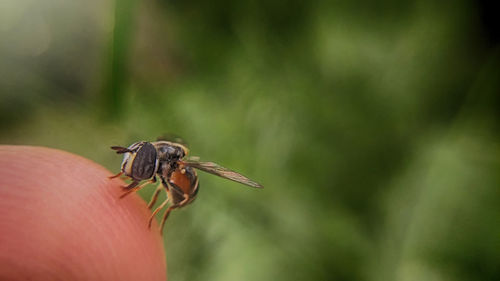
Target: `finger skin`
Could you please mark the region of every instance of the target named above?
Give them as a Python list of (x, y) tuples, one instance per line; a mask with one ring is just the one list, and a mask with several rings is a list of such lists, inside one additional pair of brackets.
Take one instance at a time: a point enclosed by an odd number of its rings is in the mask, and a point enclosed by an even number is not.
[(112, 173), (95, 163), (82, 157), (58, 150), (40, 147), (18, 146), (0, 146), (0, 280), (166, 280), (166, 263), (162, 240), (156, 225), (150, 231), (147, 226), (149, 215), (145, 202), (136, 195), (130, 195), (123, 199), (118, 199), (122, 192), (120, 186), (125, 184), (119, 179), (107, 179)]

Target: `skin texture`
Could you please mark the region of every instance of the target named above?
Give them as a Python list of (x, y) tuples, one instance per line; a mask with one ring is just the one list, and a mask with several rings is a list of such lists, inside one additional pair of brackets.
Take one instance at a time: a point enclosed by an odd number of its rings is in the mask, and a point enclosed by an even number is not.
[(95, 163), (82, 157), (58, 150), (39, 147), (17, 146), (0, 146), (0, 280), (166, 280), (166, 264), (162, 241), (155, 221), (151, 230), (146, 227), (150, 214), (144, 201), (134, 194), (118, 200), (123, 191), (119, 187), (126, 184), (119, 179), (107, 179), (112, 173)]

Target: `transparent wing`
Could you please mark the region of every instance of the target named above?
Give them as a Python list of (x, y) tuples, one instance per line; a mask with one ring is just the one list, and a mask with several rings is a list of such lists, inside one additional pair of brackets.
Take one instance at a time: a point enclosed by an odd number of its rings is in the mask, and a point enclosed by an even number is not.
[(203, 162), (197, 161), (197, 158), (193, 157), (182, 161), (183, 164), (212, 174), (216, 175), (220, 177), (234, 181), (240, 183), (253, 187), (258, 188), (263, 188), (262, 185), (236, 172), (229, 169), (223, 167), (215, 163), (211, 162)]

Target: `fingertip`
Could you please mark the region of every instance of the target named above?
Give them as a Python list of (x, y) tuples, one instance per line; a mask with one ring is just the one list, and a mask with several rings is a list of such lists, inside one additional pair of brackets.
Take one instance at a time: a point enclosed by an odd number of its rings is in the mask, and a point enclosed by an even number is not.
[(121, 193), (120, 186), (124, 184), (119, 178), (108, 179), (113, 174), (101, 166), (85, 158), (59, 150), (39, 147), (19, 146), (0, 146), (0, 222), (2, 230), (0, 236), (0, 272), (16, 274), (22, 277), (30, 278), (42, 276), (50, 276), (74, 280), (166, 280), (166, 266), (162, 238), (157, 231), (148, 229), (147, 224), (150, 214), (144, 201), (136, 195), (131, 195), (119, 200)]

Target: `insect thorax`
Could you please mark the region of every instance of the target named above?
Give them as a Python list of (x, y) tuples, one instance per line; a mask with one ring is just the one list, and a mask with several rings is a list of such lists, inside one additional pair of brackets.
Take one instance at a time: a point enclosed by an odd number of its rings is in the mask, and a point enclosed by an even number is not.
[(187, 153), (187, 148), (179, 144), (166, 141), (159, 141), (152, 144), (156, 147), (158, 155), (159, 162), (159, 166), (158, 173), (167, 178), (177, 169), (179, 165), (178, 161), (184, 157)]
[(187, 153), (187, 148), (183, 145), (166, 141), (160, 141), (152, 143), (156, 148), (158, 152), (158, 157), (160, 161), (177, 161), (184, 157)]

